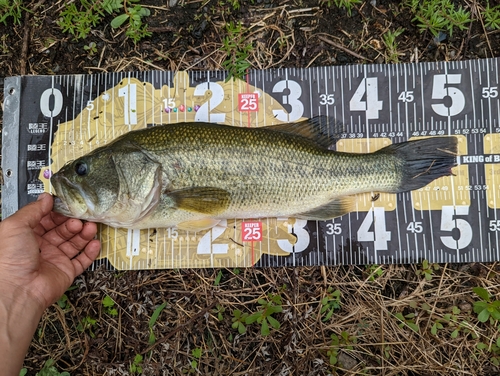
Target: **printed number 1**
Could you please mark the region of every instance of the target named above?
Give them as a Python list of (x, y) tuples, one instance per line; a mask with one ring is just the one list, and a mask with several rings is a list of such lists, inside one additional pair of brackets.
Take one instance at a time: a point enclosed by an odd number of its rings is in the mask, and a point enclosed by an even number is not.
[(133, 125), (137, 124), (137, 105), (136, 107), (137, 102), (136, 98), (137, 98), (137, 84), (129, 84), (119, 89), (118, 94), (119, 97), (124, 97), (124, 121), (125, 125)]

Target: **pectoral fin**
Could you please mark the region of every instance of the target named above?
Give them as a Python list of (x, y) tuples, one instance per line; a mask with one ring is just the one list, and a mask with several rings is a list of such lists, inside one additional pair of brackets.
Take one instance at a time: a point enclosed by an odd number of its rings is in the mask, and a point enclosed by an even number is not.
[(323, 206), (315, 208), (307, 212), (301, 213), (294, 215), (294, 217), (311, 220), (326, 220), (341, 216), (346, 214), (354, 210), (355, 206), (356, 198), (353, 196), (346, 196), (338, 198)]
[(228, 208), (230, 201), (230, 193), (222, 189), (210, 187), (195, 187), (165, 193), (172, 198), (177, 208), (182, 210), (209, 215), (217, 215), (223, 213)]

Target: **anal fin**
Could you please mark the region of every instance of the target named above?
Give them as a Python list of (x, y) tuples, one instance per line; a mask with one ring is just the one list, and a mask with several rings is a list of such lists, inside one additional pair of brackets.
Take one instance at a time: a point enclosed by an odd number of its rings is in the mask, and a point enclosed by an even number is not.
[(202, 219), (186, 221), (179, 223), (176, 227), (179, 229), (188, 231), (192, 231), (196, 232), (206, 230), (211, 228), (217, 225), (220, 221), (219, 219), (207, 218)]
[(356, 197), (352, 196), (343, 196), (335, 199), (327, 204), (320, 207), (315, 208), (309, 211), (301, 213), (294, 215), (294, 217), (310, 220), (326, 220), (341, 216), (346, 214), (354, 210), (356, 201)]

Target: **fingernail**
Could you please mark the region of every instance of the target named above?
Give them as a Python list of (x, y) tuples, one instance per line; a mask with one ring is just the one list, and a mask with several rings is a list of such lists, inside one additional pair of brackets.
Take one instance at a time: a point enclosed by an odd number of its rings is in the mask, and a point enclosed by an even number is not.
[(37, 198), (37, 201), (41, 200), (42, 198), (45, 194), (46, 193), (44, 193), (40, 194)]

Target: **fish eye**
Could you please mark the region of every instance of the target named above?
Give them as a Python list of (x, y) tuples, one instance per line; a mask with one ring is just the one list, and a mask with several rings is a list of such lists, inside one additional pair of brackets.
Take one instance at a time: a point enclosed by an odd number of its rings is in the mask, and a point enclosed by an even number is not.
[(83, 161), (77, 161), (75, 165), (75, 171), (77, 175), (82, 176), (83, 176), (87, 175), (88, 171), (88, 169), (87, 164)]

